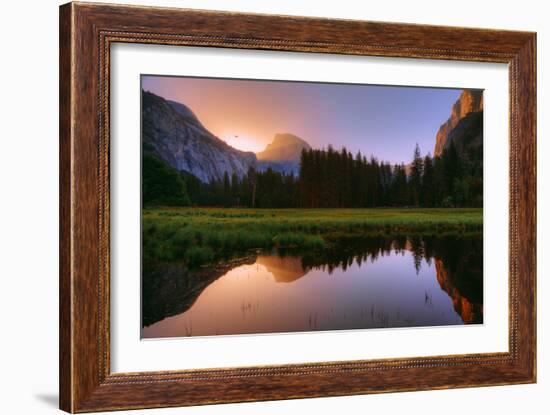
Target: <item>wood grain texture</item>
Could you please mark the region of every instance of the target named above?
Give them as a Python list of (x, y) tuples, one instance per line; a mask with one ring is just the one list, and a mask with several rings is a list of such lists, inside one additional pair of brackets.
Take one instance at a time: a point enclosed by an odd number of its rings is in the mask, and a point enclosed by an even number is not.
[(59, 250), (60, 254), (59, 263), (60, 276), (59, 291), (59, 341), (60, 357), (59, 361), (60, 385), (60, 407), (66, 410), (72, 410), (72, 394), (72, 340), (71, 301), (72, 297), (71, 280), (71, 259), (72, 247), (70, 234), (71, 214), (71, 153), (72, 129), (71, 122), (73, 118), (71, 106), (72, 99), (71, 92), (72, 67), (71, 63), (72, 47), (72, 24), (70, 8), (66, 7), (60, 9), (60, 28), (59, 75), (60, 79), (59, 92), (60, 111), (59, 116), (60, 146), (59, 163), (60, 174), (59, 179), (60, 198), (59, 203)]
[[(160, 8), (71, 3), (60, 8), (60, 407), (69, 412), (79, 412), (324, 396), (535, 382), (535, 348), (536, 154), (536, 37), (534, 33), (401, 24), (212, 12)], [(109, 312), (109, 89), (110, 45), (117, 42), (161, 44), (273, 50), (509, 63), (510, 72), (510, 315), (509, 352), (458, 356), (300, 364), (296, 365), (121, 374), (110, 373)]]

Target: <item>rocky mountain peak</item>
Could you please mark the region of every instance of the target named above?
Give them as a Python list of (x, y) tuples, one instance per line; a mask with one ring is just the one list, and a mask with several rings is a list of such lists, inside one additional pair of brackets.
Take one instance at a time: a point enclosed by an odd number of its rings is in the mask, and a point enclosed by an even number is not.
[(256, 154), (258, 159), (258, 160), (275, 161), (299, 161), (303, 149), (311, 149), (311, 146), (304, 140), (290, 133), (277, 133), (272, 142), (266, 146), (265, 150)]
[[(459, 126), (459, 124), (465, 124), (465, 118), (474, 118), (469, 114), (478, 114), (483, 112), (483, 90), (464, 90), (458, 99), (454, 104), (452, 108), (450, 117), (439, 129), (436, 136), (436, 141), (434, 151), (434, 156), (440, 156), (444, 149), (448, 147), (453, 138), (453, 131), (458, 126), (463, 128), (463, 125)], [(458, 135), (455, 132), (454, 136)]]
[(258, 170), (264, 171), (270, 168), (273, 170), (283, 174), (291, 174), (297, 176), (299, 172), (301, 154), (303, 149), (309, 150), (311, 147), (306, 141), (290, 133), (280, 133), (275, 135), (273, 141), (266, 146), (265, 150), (256, 154), (258, 161)]

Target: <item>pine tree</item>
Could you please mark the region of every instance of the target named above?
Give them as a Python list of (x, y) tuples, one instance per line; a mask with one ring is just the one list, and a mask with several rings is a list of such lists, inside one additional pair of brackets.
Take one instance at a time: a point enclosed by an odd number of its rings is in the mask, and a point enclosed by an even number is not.
[(422, 184), (423, 166), (423, 161), (418, 144), (416, 144), (414, 152), (413, 159), (411, 166), (410, 181), (410, 187), (411, 191), (412, 203), (415, 206), (419, 206), (420, 200), (420, 196)]
[(434, 169), (432, 159), (429, 153), (424, 159), (423, 167), (421, 200), (421, 204), (425, 207), (434, 207), (434, 198), (435, 194), (434, 183)]
[(451, 140), (449, 147), (445, 149), (442, 156), (444, 167), (445, 178), (446, 196), (451, 199), (451, 203), (454, 205), (456, 203), (455, 198), (458, 194), (455, 194), (455, 184), (462, 179), (462, 164), (455, 143)]
[(252, 167), (248, 169), (247, 177), (249, 185), (251, 201), (251, 207), (254, 208), (256, 207), (256, 200), (257, 182), (256, 171)]
[(403, 164), (394, 166), (394, 177), (392, 187), (392, 205), (397, 206), (406, 206), (408, 202), (408, 190), (407, 177), (405, 167)]
[(241, 202), (240, 201), (240, 185), (238, 175), (234, 171), (231, 177), (231, 204), (234, 205), (239, 206)]
[(144, 155), (143, 160), (143, 205), (187, 206), (191, 203), (187, 192), (186, 184), (179, 172), (161, 160), (154, 156), (148, 155)]

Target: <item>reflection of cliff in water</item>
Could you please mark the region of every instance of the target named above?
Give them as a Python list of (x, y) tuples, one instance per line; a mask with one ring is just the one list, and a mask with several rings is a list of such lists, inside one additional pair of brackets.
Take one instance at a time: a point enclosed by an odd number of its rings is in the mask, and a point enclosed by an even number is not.
[(142, 286), (142, 326), (148, 326), (167, 317), (179, 314), (189, 309), (195, 302), (200, 295), (210, 284), (223, 275), (229, 270), (240, 265), (254, 263), (256, 257), (252, 256), (242, 259), (236, 260), (208, 270), (190, 270), (181, 264), (158, 264), (154, 266), (148, 265), (143, 267)]
[(394, 237), (378, 236), (347, 239), (333, 243), (323, 252), (306, 253), (289, 250), (256, 255), (226, 263), (210, 269), (189, 270), (180, 264), (166, 264), (144, 267), (142, 283), (142, 323), (144, 327), (168, 317), (177, 315), (187, 311), (210, 284), (237, 266), (256, 263), (264, 267), (273, 277), (277, 283), (291, 283), (301, 278), (312, 270), (320, 270), (329, 274), (339, 267), (344, 271), (353, 264), (368, 267), (368, 262), (374, 262), (381, 256), (388, 256), (392, 253), (404, 253), (408, 251), (412, 253), (413, 261), (410, 271), (418, 273), (424, 258), (428, 265), (435, 267), (437, 281), (442, 290), (451, 298), (454, 309), (465, 324), (482, 323), (483, 319), (483, 242), (481, 236), (463, 237), (454, 235), (450, 236)]
[(479, 303), (475, 303), (458, 290), (456, 286), (453, 283), (453, 277), (450, 271), (446, 269), (442, 261), (435, 258), (435, 262), (437, 279), (442, 289), (451, 297), (455, 311), (460, 315), (465, 324), (482, 323), (483, 319), (483, 305)]

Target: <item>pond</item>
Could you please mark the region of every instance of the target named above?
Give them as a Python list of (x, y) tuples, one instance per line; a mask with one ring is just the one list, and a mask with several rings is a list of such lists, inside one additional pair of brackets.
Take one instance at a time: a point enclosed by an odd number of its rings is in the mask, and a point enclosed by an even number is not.
[(210, 269), (187, 270), (182, 264), (160, 264), (144, 267), (142, 310), (143, 323), (142, 338), (149, 338), (289, 332), (477, 324), (483, 323), (483, 244), (481, 235), (467, 236), (441, 236), (390, 237), (380, 236), (340, 241), (321, 253), (282, 251), (256, 252), (241, 256)]

